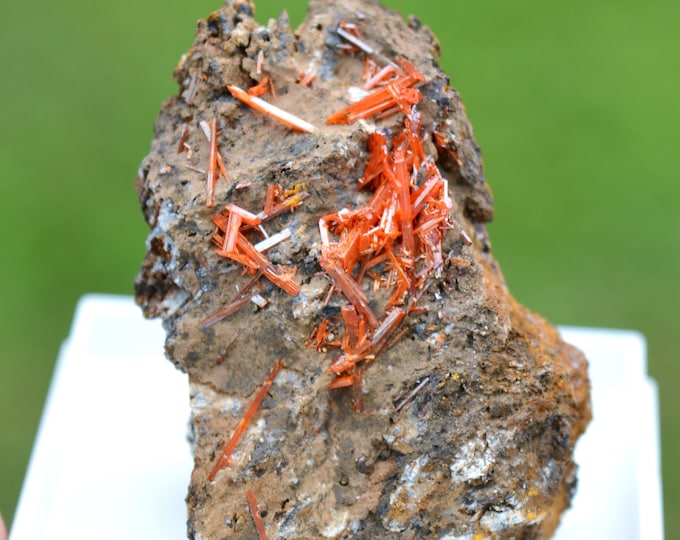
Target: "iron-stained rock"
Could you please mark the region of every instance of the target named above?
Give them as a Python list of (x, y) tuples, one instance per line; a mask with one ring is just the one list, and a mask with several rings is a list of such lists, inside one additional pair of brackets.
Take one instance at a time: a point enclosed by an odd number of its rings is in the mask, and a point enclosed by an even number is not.
[[(245, 494), (250, 489), (256, 494), (270, 538), (447, 538), (549, 538), (568, 504), (577, 479), (572, 449), (590, 418), (589, 386), (583, 354), (562, 341), (552, 326), (514, 301), (492, 256), (485, 225), (492, 217), (491, 195), (483, 175), (480, 154), (460, 98), (438, 66), (439, 43), (414, 17), (407, 21), (371, 0), (313, 0), (303, 26), (293, 32), (285, 15), (260, 27), (253, 18), (254, 6), (246, 0), (232, 0), (198, 24), (197, 39), (174, 72), (180, 92), (161, 107), (151, 148), (139, 171), (139, 198), (149, 227), (148, 252), (136, 282), (137, 300), (147, 316), (162, 316), (167, 332), (166, 352), (171, 361), (190, 376), (195, 467), (187, 496), (190, 539), (256, 538)], [(403, 125), (403, 115), (327, 127), (325, 119), (361, 94), (363, 53), (349, 54), (336, 30), (340, 22), (354, 23), (381, 59), (407, 58), (428, 80), (420, 86), (423, 148), (448, 181), (452, 200), (451, 227), (444, 240), (445, 265), (439, 278), (432, 278), (416, 309), (401, 324), (406, 333), (364, 370), (364, 412), (354, 412), (352, 389), (329, 390), (328, 366), (335, 355), (303, 346), (323, 317), (335, 318), (346, 301), (336, 294), (326, 303), (331, 282), (321, 274), (318, 218), (339, 209), (364, 204), (369, 196), (355, 187), (367, 161), (367, 135), (378, 128), (394, 133)], [(261, 309), (250, 303), (217, 324), (201, 330), (198, 323), (225, 306), (250, 279), (242, 266), (214, 253), (212, 217), (229, 201), (256, 214), (261, 210), (269, 183), (311, 194), (295, 211), (278, 216), (265, 225), (270, 234), (287, 227), (293, 235), (266, 255), (275, 264), (296, 266), (301, 293), (292, 297), (263, 278), (261, 296), (270, 302)], [(299, 134), (233, 99), (226, 84), (249, 88), (267, 73), (277, 94), (263, 98), (317, 126), (315, 134)], [(212, 483), (206, 477), (260, 384), (278, 357), (285, 365), (235, 450), (233, 465), (220, 471)], [(218, 118), (218, 148), (232, 179), (216, 183), (215, 208), (206, 207), (205, 188), (209, 144), (199, 124)], [(317, 74), (310, 87), (296, 83), (302, 73)], [(433, 133), (443, 137), (454, 153), (438, 148)], [(177, 148), (186, 130), (186, 147)]]

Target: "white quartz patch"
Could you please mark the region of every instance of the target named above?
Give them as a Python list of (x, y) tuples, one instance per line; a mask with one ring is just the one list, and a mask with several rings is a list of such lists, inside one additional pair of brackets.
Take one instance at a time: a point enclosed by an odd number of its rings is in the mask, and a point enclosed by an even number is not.
[(502, 430), (494, 433), (485, 433), (468, 441), (455, 453), (454, 460), (450, 466), (451, 477), (454, 482), (472, 482), (484, 479), (489, 473), (495, 463), (498, 456), (513, 435), (513, 431)]

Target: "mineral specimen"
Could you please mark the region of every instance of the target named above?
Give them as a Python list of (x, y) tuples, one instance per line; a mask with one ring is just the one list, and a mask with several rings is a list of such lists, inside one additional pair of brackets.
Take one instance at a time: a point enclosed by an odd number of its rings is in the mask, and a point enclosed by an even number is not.
[(244, 538), (549, 538), (568, 504), (577, 480), (572, 448), (590, 419), (589, 386), (583, 354), (562, 341), (554, 327), (513, 301), (492, 256), (485, 225), (492, 217), (491, 195), (482, 173), (480, 154), (459, 97), (437, 65), (438, 43), (414, 16), (407, 21), (372, 0), (312, 0), (306, 21), (294, 32), (285, 14), (262, 27), (255, 22), (252, 2), (231, 0), (198, 24), (197, 39), (174, 72), (181, 92), (163, 105), (155, 127), (155, 137), (138, 177), (139, 198), (149, 227), (148, 252), (136, 282), (137, 300), (148, 317), (162, 317), (167, 331), (166, 355), (189, 376), (195, 465), (187, 498), (190, 539)]

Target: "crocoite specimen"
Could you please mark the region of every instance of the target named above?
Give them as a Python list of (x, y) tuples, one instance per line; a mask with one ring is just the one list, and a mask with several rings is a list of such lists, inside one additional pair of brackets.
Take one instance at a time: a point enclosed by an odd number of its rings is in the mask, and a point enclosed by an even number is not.
[(512, 300), (492, 255), (484, 224), (492, 219), (491, 195), (483, 177), (480, 156), (459, 97), (437, 65), (438, 45), (432, 34), (413, 17), (406, 21), (372, 1), (312, 1), (306, 21), (293, 33), (285, 15), (263, 27), (255, 22), (252, 2), (232, 0), (199, 24), (195, 43), (174, 72), (181, 91), (162, 106), (151, 150), (140, 170), (138, 185), (144, 215), (151, 228), (146, 259), (136, 283), (137, 299), (147, 315), (164, 318), (167, 356), (190, 377), (195, 467), (187, 496), (189, 538), (472, 538), (548, 538), (568, 505), (576, 479), (572, 448), (590, 418), (589, 387), (583, 355), (560, 339), (556, 329)]

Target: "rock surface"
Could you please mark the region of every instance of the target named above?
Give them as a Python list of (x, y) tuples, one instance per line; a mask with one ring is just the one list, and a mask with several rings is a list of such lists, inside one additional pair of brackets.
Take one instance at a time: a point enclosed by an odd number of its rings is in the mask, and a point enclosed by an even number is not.
[[(196, 539), (257, 538), (245, 493), (255, 493), (269, 538), (549, 538), (577, 483), (572, 449), (590, 419), (589, 384), (583, 354), (561, 340), (554, 327), (513, 301), (491, 252), (484, 224), (492, 219), (491, 195), (483, 176), (480, 154), (458, 95), (437, 65), (438, 45), (429, 30), (412, 17), (407, 21), (373, 1), (313, 0), (305, 23), (293, 32), (285, 15), (263, 27), (254, 21), (254, 5), (244, 0), (230, 0), (198, 25), (197, 39), (174, 72), (181, 91), (162, 106), (151, 148), (140, 169), (138, 188), (144, 215), (151, 228), (146, 259), (136, 282), (137, 300), (148, 317), (162, 317), (167, 331), (166, 352), (171, 361), (190, 376), (195, 466), (188, 495), (188, 536)], [(319, 264), (322, 249), (318, 225), (320, 216), (365, 203), (368, 194), (355, 188), (368, 159), (367, 138), (375, 129), (401, 130), (403, 114), (346, 125), (325, 125), (326, 117), (350, 103), (361, 85), (364, 53), (350, 50), (336, 31), (341, 21), (354, 24), (379, 59), (406, 58), (427, 78), (420, 86), (423, 149), (447, 180), (453, 205), (443, 245), (445, 264), (402, 323), (399, 339), (363, 370), (363, 412), (353, 411), (353, 389), (329, 389), (328, 367), (337, 350), (322, 352), (303, 346), (323, 318), (336, 320), (347, 301), (340, 293), (329, 296), (330, 283)], [(259, 279), (260, 295), (269, 302), (261, 309), (250, 303), (216, 324), (201, 328), (200, 323), (226, 305), (251, 279), (244, 267), (215, 253), (213, 216), (228, 202), (255, 213), (262, 209), (269, 184), (310, 194), (292, 213), (283, 213), (264, 225), (272, 233), (288, 227), (293, 236), (266, 253), (272, 263), (296, 267), (300, 293), (292, 296), (265, 279)], [(254, 86), (267, 73), (277, 93), (263, 98), (317, 126), (313, 134), (297, 133), (235, 100), (225, 85)], [(233, 463), (207, 479), (224, 446), (276, 359), (285, 364), (233, 453)], [(215, 208), (206, 207), (206, 171), (210, 146), (199, 124), (218, 118), (218, 149), (232, 178), (215, 184)], [(310, 87), (296, 83), (301, 73), (317, 74)], [(447, 142), (449, 152), (436, 144), (435, 132)], [(382, 318), (380, 303), (371, 301)]]

